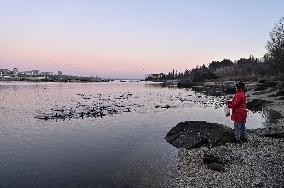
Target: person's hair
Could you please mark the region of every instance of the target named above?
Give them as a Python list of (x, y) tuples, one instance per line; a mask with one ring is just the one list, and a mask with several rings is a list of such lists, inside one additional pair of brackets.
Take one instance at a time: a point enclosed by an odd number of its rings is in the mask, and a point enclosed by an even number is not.
[(245, 89), (245, 84), (242, 82), (240, 81), (236, 83), (236, 88), (239, 89)]

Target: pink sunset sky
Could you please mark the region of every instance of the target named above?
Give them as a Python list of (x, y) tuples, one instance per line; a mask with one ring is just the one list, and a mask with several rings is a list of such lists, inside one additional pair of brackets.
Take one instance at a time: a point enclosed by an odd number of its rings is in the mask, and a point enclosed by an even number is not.
[(249, 57), (250, 54), (261, 58), (266, 51), (265, 45), (269, 37), (269, 33), (280, 18), (284, 12), (284, 2), (279, 0), (265, 1), (250, 0), (230, 1), (221, 0), (217, 1), (169, 0), (144, 1), (132, 0), (112, 0), (100, 1), (76, 0), (41, 1), (29, 0), (25, 1), (15, 0), (0, 1), (0, 68), (11, 68), (18, 67), (20, 71), (38, 69), (42, 71), (49, 71), (56, 72), (60, 69), (65, 74), (122, 78), (141, 78), (150, 73), (170, 72), (173, 68), (182, 72), (186, 69), (190, 69), (203, 64), (207, 65), (212, 61), (227, 58), (234, 60), (244, 57)]

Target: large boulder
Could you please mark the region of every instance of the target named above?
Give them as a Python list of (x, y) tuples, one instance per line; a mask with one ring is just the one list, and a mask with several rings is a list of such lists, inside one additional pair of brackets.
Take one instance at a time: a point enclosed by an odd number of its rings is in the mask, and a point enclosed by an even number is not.
[(283, 118), (282, 114), (279, 112), (269, 108), (264, 108), (264, 113), (266, 114), (268, 121), (268, 122), (273, 123), (277, 123), (279, 119)]
[(207, 166), (209, 169), (221, 172), (225, 171), (226, 168), (232, 164), (235, 159), (235, 155), (233, 154), (232, 150), (227, 147), (223, 146), (219, 146), (219, 147), (212, 148), (209, 150), (204, 151), (203, 162), (208, 165)]
[(168, 132), (165, 138), (167, 141), (178, 148), (182, 147), (188, 149), (197, 148), (202, 146), (213, 147), (225, 144), (225, 143), (230, 142), (234, 139), (234, 134), (233, 129), (230, 128), (224, 125), (215, 123), (210, 123), (203, 121), (187, 121), (185, 122), (181, 122), (179, 123)]
[(268, 97), (273, 97), (284, 96), (284, 90), (279, 90), (281, 91), (278, 91), (274, 94), (269, 95)]
[(280, 132), (276, 133), (266, 134), (263, 136), (267, 137), (276, 138), (280, 138), (284, 139), (284, 132)]
[(275, 88), (273, 87), (277, 86), (278, 83), (274, 81), (268, 81), (262, 80), (264, 81), (261, 81), (257, 84), (255, 89), (253, 90), (256, 91), (260, 91), (265, 90), (269, 88)]
[(247, 109), (254, 111), (260, 111), (262, 110), (262, 106), (263, 107), (267, 104), (272, 102), (270, 101), (268, 101), (260, 99), (254, 99), (250, 101), (248, 101), (246, 105)]
[(204, 152), (203, 161), (205, 163), (214, 163), (212, 162), (223, 164), (232, 164), (234, 157), (232, 153), (231, 149), (228, 148), (223, 146), (219, 146), (211, 149)]

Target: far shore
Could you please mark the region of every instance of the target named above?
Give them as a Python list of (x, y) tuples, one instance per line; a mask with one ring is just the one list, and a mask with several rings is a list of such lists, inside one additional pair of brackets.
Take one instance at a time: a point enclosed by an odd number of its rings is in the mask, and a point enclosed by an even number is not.
[(59, 76), (53, 75), (55, 76), (41, 77), (31, 77), (33, 76), (27, 77), (0, 77), (0, 82), (2, 81), (6, 81), (25, 82), (61, 82), (65, 83), (72, 82), (105, 82), (114, 81), (113, 79), (109, 79), (92, 77), (87, 77), (69, 76)]

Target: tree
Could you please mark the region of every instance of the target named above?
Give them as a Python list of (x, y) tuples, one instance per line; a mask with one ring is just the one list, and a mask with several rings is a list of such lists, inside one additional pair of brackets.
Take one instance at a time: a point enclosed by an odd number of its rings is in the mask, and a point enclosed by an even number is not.
[(272, 60), (273, 61), (277, 63), (281, 63), (283, 69), (284, 59), (284, 17), (282, 17), (279, 21), (274, 27), (272, 31), (270, 33), (270, 38), (266, 46), (269, 55)]
[(227, 59), (223, 59), (222, 61), (213, 61), (209, 64), (208, 68), (209, 66), (209, 69), (214, 69), (223, 68), (227, 66), (232, 66), (234, 64), (231, 60)]
[(184, 72), (184, 76), (188, 76), (190, 73), (188, 69), (187, 68)]

